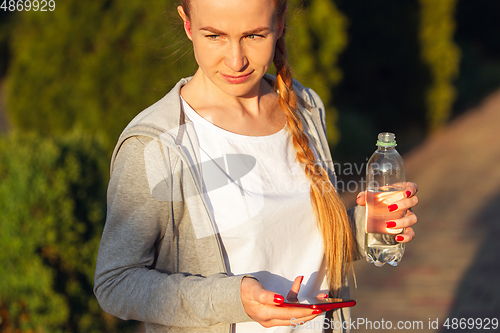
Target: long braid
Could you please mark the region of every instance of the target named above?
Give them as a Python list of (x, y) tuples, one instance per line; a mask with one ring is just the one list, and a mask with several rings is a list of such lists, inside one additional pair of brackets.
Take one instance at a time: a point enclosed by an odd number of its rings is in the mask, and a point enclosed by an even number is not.
[(303, 129), (303, 125), (298, 113), (297, 97), (293, 89), (293, 82), (291, 72), (287, 59), (284, 37), (285, 30), (282, 35), (277, 41), (274, 62), (277, 72), (277, 86), (279, 94), (279, 104), (286, 116), (288, 126), (293, 138), (293, 143), (297, 153), (297, 160), (304, 166), (305, 172), (311, 184), (310, 196), (317, 221), (323, 237), (327, 267), (327, 276), (331, 292), (337, 296), (354, 256), (357, 252), (357, 244), (353, 236), (349, 223), (345, 207), (334, 187), (330, 181), (326, 172), (316, 160), (312, 150), (309, 145), (309, 140)]
[[(310, 196), (318, 226), (322, 233), (327, 267), (327, 276), (331, 293), (336, 297), (342, 286), (353, 258), (358, 252), (357, 244), (350, 227), (345, 207), (334, 187), (330, 181), (326, 172), (317, 161), (309, 144), (309, 140), (303, 129), (302, 122), (298, 112), (298, 99), (293, 89), (293, 81), (290, 68), (287, 59), (284, 37), (286, 28), (284, 26), (282, 35), (277, 41), (275, 55), (273, 61), (277, 71), (277, 86), (279, 94), (279, 104), (287, 118), (288, 128), (293, 138), (293, 144), (297, 152), (297, 161), (304, 166), (305, 172), (311, 184)], [(287, 0), (274, 0), (276, 7), (276, 18), (284, 18), (287, 8)], [(189, 18), (190, 6), (190, 0), (180, 0), (185, 13)]]

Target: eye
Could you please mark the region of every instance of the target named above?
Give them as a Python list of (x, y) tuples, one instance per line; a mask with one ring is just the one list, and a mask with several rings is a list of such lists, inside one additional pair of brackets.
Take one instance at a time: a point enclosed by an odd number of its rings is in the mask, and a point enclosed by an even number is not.
[(205, 37), (210, 40), (214, 40), (214, 41), (219, 39), (221, 37), (218, 35), (206, 35)]
[(248, 39), (253, 40), (257, 39), (264, 38), (264, 36), (256, 34), (251, 34), (245, 37)]

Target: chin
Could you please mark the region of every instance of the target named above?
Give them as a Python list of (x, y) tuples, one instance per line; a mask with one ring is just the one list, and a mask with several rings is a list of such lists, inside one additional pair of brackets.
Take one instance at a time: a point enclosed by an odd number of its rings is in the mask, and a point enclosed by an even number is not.
[(258, 93), (260, 80), (256, 82), (252, 81), (236, 84), (229, 83), (223, 79), (223, 84), (218, 86), (222, 91), (231, 96), (238, 97), (243, 97), (247, 96), (251, 94), (252, 95)]

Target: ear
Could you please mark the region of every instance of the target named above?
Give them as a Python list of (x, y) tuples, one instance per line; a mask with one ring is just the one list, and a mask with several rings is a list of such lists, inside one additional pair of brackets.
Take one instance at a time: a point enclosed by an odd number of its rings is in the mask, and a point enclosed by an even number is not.
[(191, 23), (189, 19), (185, 13), (183, 8), (182, 6), (178, 6), (177, 9), (180, 16), (184, 23), (184, 29), (188, 38), (191, 40), (192, 40)]
[(285, 17), (283, 17), (283, 18), (279, 20), (278, 24), (277, 39), (281, 38), (282, 34), (283, 34), (284, 30)]
[(288, 5), (285, 10), (285, 11), (280, 19), (279, 18), (278, 24), (278, 28), (277, 39), (279, 39), (282, 35), (284, 31), (285, 23), (286, 14), (288, 10)]

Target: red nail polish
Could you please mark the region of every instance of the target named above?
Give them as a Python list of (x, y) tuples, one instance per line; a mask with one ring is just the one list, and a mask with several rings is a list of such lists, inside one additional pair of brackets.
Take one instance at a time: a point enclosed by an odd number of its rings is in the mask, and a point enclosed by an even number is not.
[(398, 205), (396, 204), (392, 204), (388, 206), (389, 213), (390, 212), (392, 212), (398, 209)]
[(275, 294), (274, 297), (274, 302), (278, 304), (282, 304), (284, 301), (284, 300), (283, 296), (279, 295), (280, 294)]
[(392, 228), (396, 226), (396, 222), (390, 221), (392, 222), (386, 222), (386, 227), (388, 228)]
[(399, 235), (398, 236), (397, 235), (395, 239), (397, 240), (395, 241), (403, 241), (404, 239), (404, 237)]
[(313, 310), (312, 314), (318, 314), (322, 313), (322, 310), (318, 309), (314, 310)]
[(407, 198), (411, 196), (411, 192), (409, 191), (404, 192), (406, 193), (406, 196)]
[(304, 277), (305, 276), (301, 276), (300, 283), (301, 284), (302, 284)]

